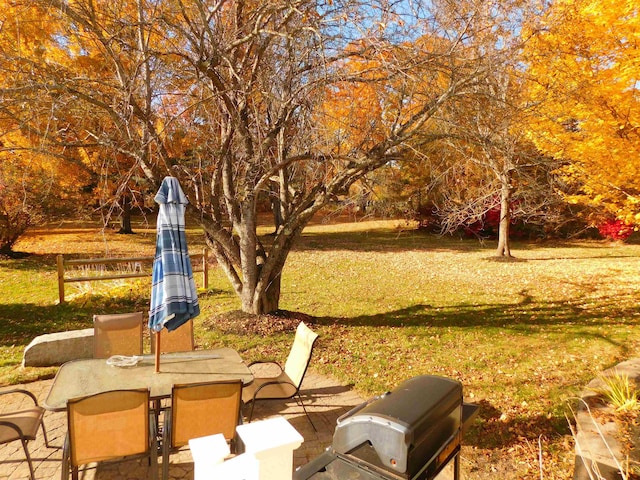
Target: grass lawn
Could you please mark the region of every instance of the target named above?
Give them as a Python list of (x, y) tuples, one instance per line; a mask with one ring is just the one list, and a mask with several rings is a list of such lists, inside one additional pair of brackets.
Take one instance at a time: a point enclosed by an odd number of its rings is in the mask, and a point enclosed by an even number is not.
[[(639, 318), (640, 245), (622, 245), (597, 242), (514, 243), (514, 262), (497, 261), (493, 257), (494, 243), (483, 246), (474, 240), (443, 239), (400, 227), (396, 221), (335, 224), (318, 223), (307, 228), (301, 241), (291, 255), (283, 273), (281, 309), (312, 315), (312, 326), (320, 335), (311, 367), (353, 386), (365, 398), (389, 390), (408, 377), (433, 373), (461, 380), (466, 398), (481, 405), (480, 416), (466, 438), (462, 468), (465, 479), (540, 479), (540, 454), (544, 479), (571, 479), (573, 474), (573, 443), (565, 416), (582, 388), (602, 370), (637, 355), (640, 340)], [(58, 306), (55, 255), (61, 253), (78, 258), (100, 257), (110, 255), (154, 255), (155, 225), (133, 225), (137, 235), (124, 236), (91, 227), (71, 224), (33, 230), (17, 244), (15, 250), (33, 254), (22, 259), (0, 260), (1, 309), (0, 314), (0, 383), (7, 384), (51, 374), (55, 369), (19, 369), (23, 348), (38, 334), (91, 326), (92, 313), (125, 311), (148, 308), (148, 281), (141, 290), (134, 282), (90, 288), (85, 284), (70, 303)], [(261, 336), (232, 333), (216, 328), (212, 320), (240, 307), (221, 270), (212, 267), (209, 291), (200, 293), (201, 315), (196, 321), (197, 346), (230, 345), (240, 350), (245, 359), (284, 357), (294, 332), (273, 333)], [(189, 231), (190, 250), (203, 248), (203, 238), (197, 231)]]

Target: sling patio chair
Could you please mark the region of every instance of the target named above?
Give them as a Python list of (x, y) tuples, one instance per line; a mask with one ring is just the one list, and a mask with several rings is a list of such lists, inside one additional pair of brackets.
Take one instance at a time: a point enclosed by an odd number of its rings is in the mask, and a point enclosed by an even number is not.
[(127, 356), (142, 355), (143, 349), (143, 312), (99, 315), (94, 315), (94, 358), (108, 358), (114, 355), (122, 355)]
[(157, 442), (154, 419), (149, 407), (150, 393), (148, 389), (136, 389), (134, 390), (115, 390), (69, 400), (67, 404), (67, 413), (68, 431), (64, 442), (62, 462), (62, 480), (67, 480), (71, 470), (72, 480), (77, 480), (79, 466), (95, 462), (129, 459), (136, 457), (149, 457), (149, 478), (157, 480)]
[(23, 409), (0, 413), (0, 445), (20, 440), (22, 445), (29, 468), (31, 480), (35, 480), (34, 469), (27, 445), (29, 441), (35, 440), (39, 428), (42, 428), (45, 444), (50, 449), (46, 431), (43, 420), (45, 410), (39, 405), (34, 394), (26, 390), (20, 389), (12, 389), (0, 392), (0, 396), (12, 394), (28, 396), (32, 401), (34, 405)]
[[(178, 328), (172, 331), (164, 329), (161, 334), (161, 353), (182, 352), (193, 351), (195, 347), (194, 336), (194, 329), (193, 320), (192, 318)], [(152, 333), (151, 336), (151, 353), (155, 353), (156, 345), (156, 335)]]
[[(193, 320), (192, 318), (178, 328), (172, 331), (163, 329), (161, 334), (160, 353), (188, 352), (193, 351), (195, 347), (194, 336), (194, 329)], [(159, 433), (161, 429), (159, 422), (159, 412), (165, 408), (161, 405), (166, 405), (169, 399), (164, 399), (163, 401), (157, 400), (153, 402), (153, 407), (156, 411), (156, 419), (158, 426)], [(150, 338), (150, 343), (151, 353), (155, 355), (156, 347), (156, 334), (151, 331)]]
[(170, 454), (187, 445), (189, 440), (216, 434), (222, 434), (231, 445), (231, 451), (234, 451), (236, 432), (236, 427), (241, 421), (241, 395), (243, 383), (239, 380), (220, 381), (192, 384), (174, 385), (172, 389), (171, 406), (165, 410), (165, 420), (163, 428), (163, 446), (162, 479), (169, 479), (169, 468)]
[(297, 327), (293, 344), (283, 368), (276, 360), (262, 361), (256, 361), (249, 364), (250, 369), (259, 365), (274, 365), (279, 369), (279, 374), (275, 376), (262, 378), (254, 376), (254, 381), (243, 389), (242, 397), (245, 404), (251, 402), (251, 407), (247, 422), (251, 422), (256, 401), (261, 400), (283, 400), (295, 397), (297, 403), (302, 406), (304, 412), (315, 431), (317, 429), (310, 418), (300, 395), (300, 388), (311, 359), (313, 347), (318, 335), (302, 322)]

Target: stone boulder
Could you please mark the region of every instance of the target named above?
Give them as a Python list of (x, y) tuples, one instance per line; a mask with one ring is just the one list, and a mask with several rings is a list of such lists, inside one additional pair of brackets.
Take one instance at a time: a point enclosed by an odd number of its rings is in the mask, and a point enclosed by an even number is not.
[[(638, 445), (634, 445), (631, 451), (622, 442), (620, 426), (614, 419), (614, 408), (603, 401), (598, 401), (599, 394), (595, 391), (606, 386), (601, 376), (592, 380), (582, 394), (575, 417), (576, 424), (575, 445), (576, 456), (575, 461), (574, 480), (590, 480), (596, 478), (603, 480), (619, 480), (623, 478), (638, 478), (631, 472), (626, 471), (638, 463)], [(604, 371), (602, 375), (624, 374), (637, 385), (640, 380), (640, 358), (633, 358)], [(622, 473), (628, 476), (623, 477)]]
[(41, 335), (35, 338), (25, 349), (22, 363), (23, 367), (35, 367), (58, 366), (68, 361), (78, 359), (93, 358), (94, 345), (93, 344), (94, 328), (87, 328), (89, 329), (76, 330), (47, 334)]

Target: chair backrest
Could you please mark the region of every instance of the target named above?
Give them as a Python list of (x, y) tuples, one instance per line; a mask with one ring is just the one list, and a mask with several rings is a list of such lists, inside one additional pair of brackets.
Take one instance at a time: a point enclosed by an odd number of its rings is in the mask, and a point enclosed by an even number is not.
[(149, 448), (149, 403), (150, 397), (148, 388), (137, 390), (121, 390), (105, 392), (86, 397), (69, 400), (67, 404), (67, 415), (71, 464), (75, 467), (89, 463), (148, 452)]
[[(175, 330), (171, 331), (163, 329), (161, 333), (161, 338), (160, 347), (161, 353), (179, 352), (186, 351), (190, 351), (194, 350), (194, 329), (193, 320), (190, 320)], [(156, 334), (151, 332), (151, 353), (155, 353), (156, 343)]]
[(143, 312), (137, 312), (133, 313), (100, 315), (94, 315), (94, 358), (107, 358), (113, 355), (141, 355), (143, 351)]
[(290, 352), (288, 356), (284, 367), (284, 371), (296, 386), (299, 389), (309, 364), (311, 358), (313, 347), (318, 335), (314, 332), (305, 324), (302, 321), (297, 328), (293, 344)]
[(197, 384), (175, 385), (172, 390), (171, 413), (171, 448), (180, 447), (188, 444), (189, 439), (222, 433), (227, 441), (233, 440), (240, 417), (240, 412), (242, 385), (241, 379), (228, 381), (210, 382)]

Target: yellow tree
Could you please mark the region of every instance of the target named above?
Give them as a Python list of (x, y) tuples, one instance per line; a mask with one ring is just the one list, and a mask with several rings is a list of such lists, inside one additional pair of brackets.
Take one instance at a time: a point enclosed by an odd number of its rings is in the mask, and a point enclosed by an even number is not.
[(531, 81), (531, 101), (537, 105), (538, 113), (530, 127), (530, 137), (543, 152), (565, 162), (559, 172), (566, 183), (566, 197), (570, 202), (586, 205), (599, 212), (592, 221), (614, 218), (635, 226), (640, 225), (640, 115), (640, 13), (636, 2), (628, 0), (560, 0), (553, 3), (536, 24), (529, 25), (527, 34), (531, 36), (524, 52)]
[[(369, 149), (385, 138), (387, 134), (384, 117), (389, 102), (387, 98), (390, 92), (384, 90), (384, 79), (387, 75), (382, 67), (384, 57), (388, 55), (389, 46), (378, 56), (366, 58), (358, 54), (365, 48), (362, 44), (348, 46), (347, 51), (355, 55), (344, 60), (342, 79), (327, 87), (323, 101), (314, 115), (314, 121), (317, 125), (314, 142), (322, 153), (327, 157), (338, 158), (344, 157), (355, 151)], [(337, 192), (343, 196), (343, 205), (362, 211), (365, 203), (374, 188), (364, 178), (350, 186), (349, 191)]]
[[(99, 205), (107, 223), (115, 210), (122, 215), (122, 233), (131, 233), (129, 212), (134, 202), (142, 201), (139, 184), (144, 179), (139, 158), (150, 155), (153, 151), (144, 123), (151, 120), (150, 109), (148, 56), (145, 52), (152, 39), (139, 10), (140, 2), (88, 2), (83, 5), (77, 3), (31, 1), (27, 2), (0, 0), (0, 11), (2, 30), (0, 56), (1, 84), (0, 113), (7, 124), (22, 131), (24, 136), (33, 140), (33, 147), (41, 154), (55, 155), (61, 168), (66, 161), (73, 161), (86, 176), (80, 184), (91, 189), (96, 198), (89, 205)], [(106, 32), (119, 31), (118, 42), (106, 37)], [(132, 114), (134, 110), (142, 112), (143, 120)]]
[[(81, 205), (82, 188), (86, 183), (86, 171), (79, 159), (66, 156), (63, 148), (45, 148), (41, 133), (54, 127), (50, 120), (50, 115), (40, 115), (42, 108), (46, 110), (51, 105), (49, 96), (40, 94), (37, 90), (26, 85), (23, 81), (30, 78), (34, 72), (33, 65), (46, 65), (49, 58), (59, 56), (61, 52), (60, 46), (55, 39), (55, 22), (47, 19), (45, 10), (30, 2), (15, 2), (1, 1), (0, 6), (0, 67), (4, 73), (0, 77), (0, 198), (0, 253), (10, 255), (14, 244), (29, 226), (56, 219)], [(11, 113), (18, 111), (31, 120), (29, 128)], [(28, 58), (30, 62), (19, 62), (23, 58)]]
[(10, 255), (14, 244), (28, 227), (59, 219), (71, 212), (77, 212), (78, 206), (83, 204), (83, 187), (86, 181), (86, 173), (79, 164), (59, 156), (41, 152), (37, 143), (31, 138), (23, 136), (16, 128), (11, 128), (5, 123), (0, 123), (0, 183), (0, 253)]

